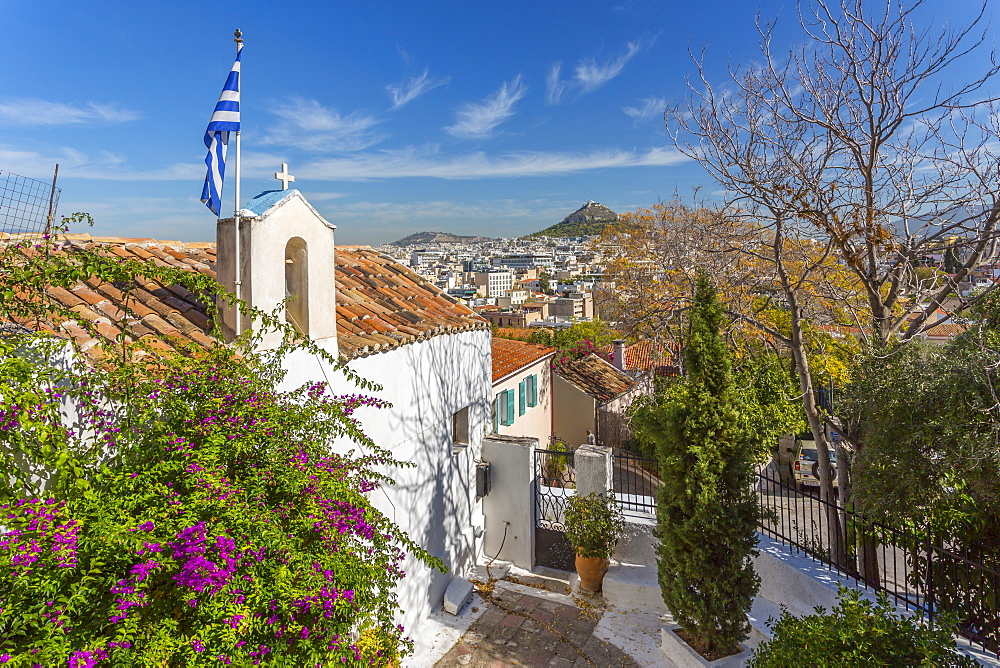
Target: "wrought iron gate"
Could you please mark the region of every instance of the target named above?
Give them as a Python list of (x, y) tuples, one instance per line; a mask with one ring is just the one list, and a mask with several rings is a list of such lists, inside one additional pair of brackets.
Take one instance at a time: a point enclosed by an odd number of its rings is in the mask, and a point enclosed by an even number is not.
[(574, 552), (565, 535), (565, 511), (569, 497), (575, 494), (576, 483), (573, 452), (560, 450), (538, 450), (534, 454), (535, 487), (535, 521), (536, 565), (565, 570), (574, 570)]

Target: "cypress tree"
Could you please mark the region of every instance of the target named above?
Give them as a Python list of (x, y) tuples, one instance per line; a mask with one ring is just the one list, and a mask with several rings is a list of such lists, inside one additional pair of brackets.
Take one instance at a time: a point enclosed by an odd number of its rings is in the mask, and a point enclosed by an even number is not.
[(690, 316), (690, 331), (684, 354), (686, 378), (672, 389), (662, 411), (662, 429), (656, 437), (663, 484), (658, 495), (658, 577), (663, 599), (689, 644), (712, 659), (738, 651), (738, 643), (747, 638), (750, 628), (747, 616), (760, 582), (752, 566), (760, 508), (752, 488), (756, 448), (742, 427), (730, 356), (721, 332), (726, 315), (709, 277), (700, 271)]

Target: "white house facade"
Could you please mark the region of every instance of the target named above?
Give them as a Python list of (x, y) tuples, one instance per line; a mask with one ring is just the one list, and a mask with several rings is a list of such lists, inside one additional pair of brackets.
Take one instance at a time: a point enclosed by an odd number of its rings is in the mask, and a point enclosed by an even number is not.
[(537, 438), (542, 448), (546, 447), (553, 428), (553, 397), (551, 363), (556, 352), (554, 348), (513, 340), (493, 337), (492, 342), (492, 432), (501, 435)]

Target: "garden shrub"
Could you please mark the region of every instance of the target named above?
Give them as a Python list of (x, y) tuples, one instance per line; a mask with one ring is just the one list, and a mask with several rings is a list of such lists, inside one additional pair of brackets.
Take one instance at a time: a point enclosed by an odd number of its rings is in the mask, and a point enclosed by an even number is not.
[(798, 618), (784, 610), (778, 620), (769, 620), (774, 635), (772, 639), (758, 647), (748, 665), (757, 668), (784, 668), (795, 665), (808, 665), (836, 667), (899, 666), (979, 666), (977, 662), (957, 650), (953, 634), (955, 618), (942, 614), (933, 625), (918, 617), (899, 614), (885, 593), (880, 594), (876, 603), (862, 598), (858, 590), (841, 587), (839, 604), (829, 614), (822, 608), (816, 608), (816, 614)]

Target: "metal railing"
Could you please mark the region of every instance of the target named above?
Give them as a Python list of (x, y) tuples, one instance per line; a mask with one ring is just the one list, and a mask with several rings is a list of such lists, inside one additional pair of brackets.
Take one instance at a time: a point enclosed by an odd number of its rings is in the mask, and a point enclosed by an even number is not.
[(612, 466), (613, 476), (613, 489), (617, 503), (623, 510), (655, 515), (657, 494), (661, 484), (657, 460), (643, 457), (627, 452), (614, 452)]
[(974, 645), (1000, 656), (1000, 563), (987, 564), (970, 552), (916, 531), (890, 526), (837, 504), (803, 492), (781, 481), (777, 472), (766, 470), (759, 474), (759, 495), (763, 516), (760, 525), (761, 532), (837, 571), (861, 587), (887, 593), (897, 604), (932, 619), (942, 611), (958, 616), (958, 634)]

